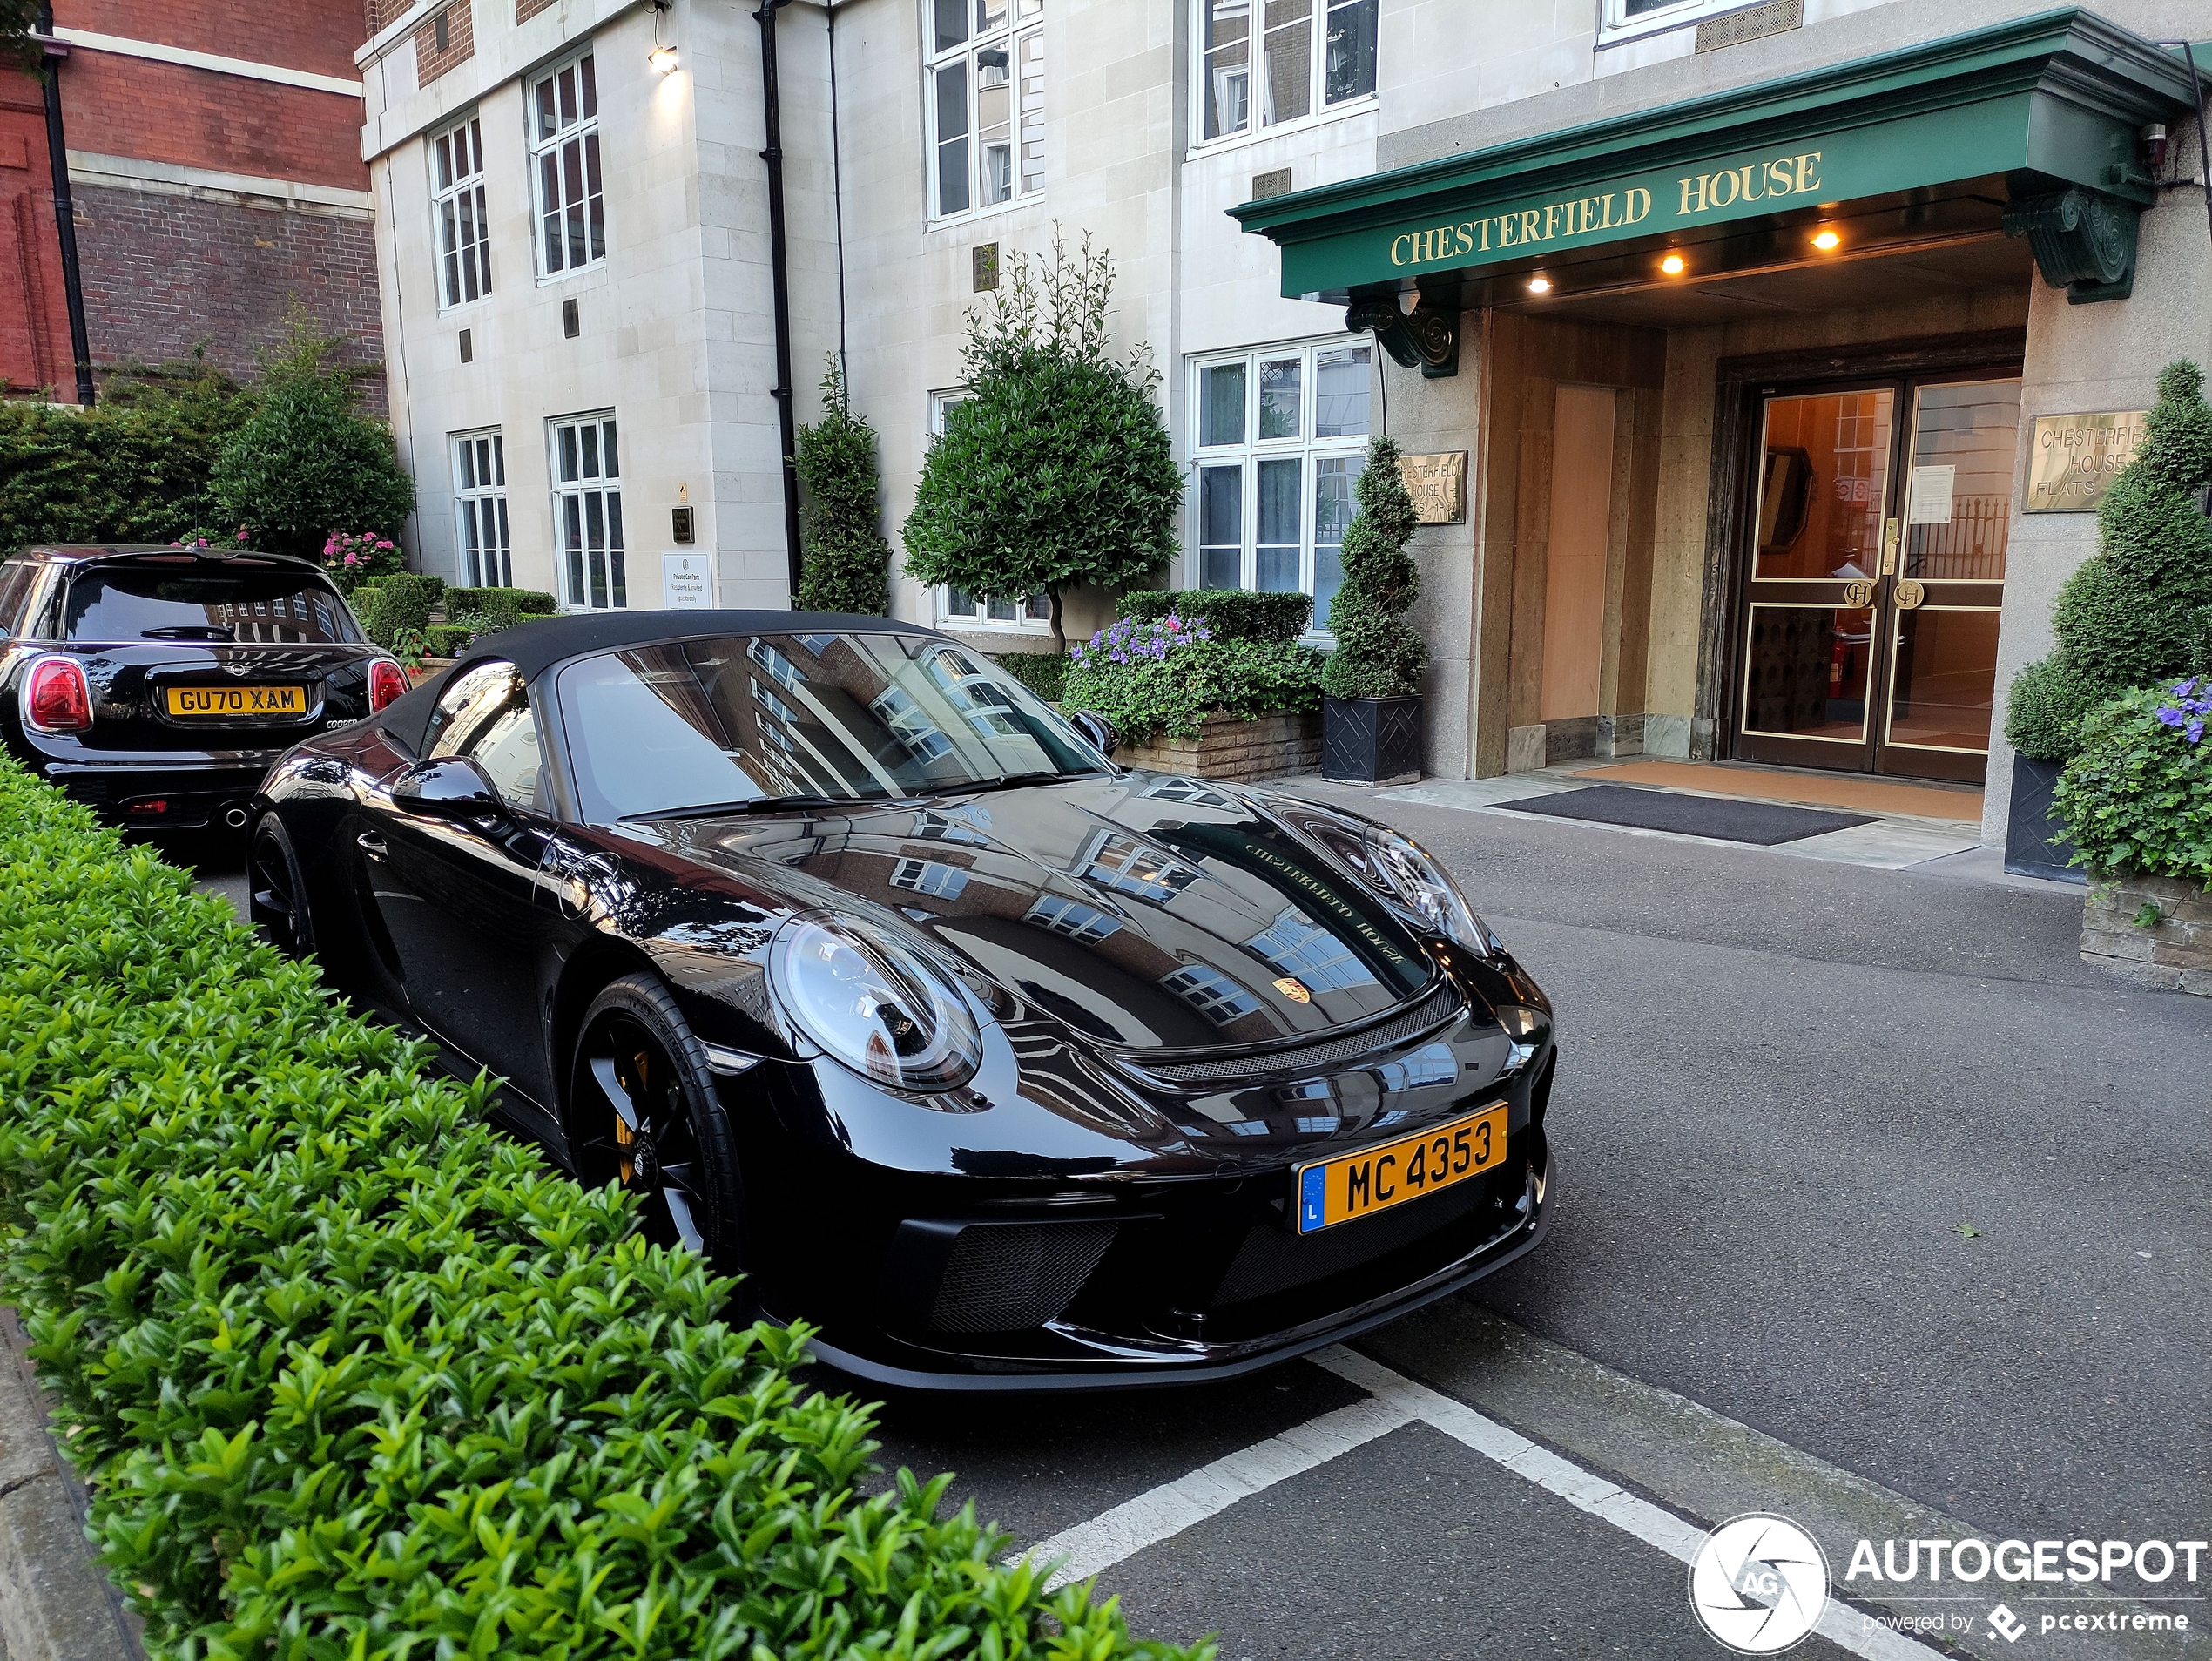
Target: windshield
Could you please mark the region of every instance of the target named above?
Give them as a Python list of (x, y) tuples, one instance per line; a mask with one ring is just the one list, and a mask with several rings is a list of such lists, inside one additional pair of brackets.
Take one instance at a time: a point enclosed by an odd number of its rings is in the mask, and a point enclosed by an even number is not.
[(836, 633), (737, 636), (629, 649), (583, 659), (562, 672), (558, 689), (573, 767), (586, 816), (597, 820), (791, 800), (834, 802), (922, 797), (1016, 780), (1044, 781), (1108, 771), (1107, 760), (1042, 702), (979, 654), (935, 638), (899, 634)]
[(70, 582), (64, 638), (73, 641), (120, 642), (138, 639), (296, 644), (356, 643), (362, 638), (345, 604), (323, 578), (290, 565), (214, 569), (195, 562), (195, 567), (165, 569), (161, 564), (99, 565), (78, 571)]

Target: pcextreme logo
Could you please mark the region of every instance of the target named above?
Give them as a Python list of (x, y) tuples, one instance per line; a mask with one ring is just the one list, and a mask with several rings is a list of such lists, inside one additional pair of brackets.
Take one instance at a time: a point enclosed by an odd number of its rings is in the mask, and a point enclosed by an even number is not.
[(1800, 1642), (1814, 1630), (1828, 1602), (1829, 1572), (1825, 1556), (1816, 1539), (1791, 1520), (1772, 1514), (1750, 1513), (1728, 1520), (1707, 1536), (1691, 1562), (1688, 1590), (1693, 1610), (1709, 1634), (1726, 1647), (1745, 1655), (1774, 1655)]

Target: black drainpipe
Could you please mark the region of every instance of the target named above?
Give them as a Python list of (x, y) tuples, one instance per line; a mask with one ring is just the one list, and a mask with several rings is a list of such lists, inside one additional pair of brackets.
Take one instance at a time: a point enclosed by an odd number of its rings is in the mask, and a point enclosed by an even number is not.
[(791, 604), (797, 607), (801, 577), (799, 490), (795, 463), (795, 433), (779, 106), (776, 46), (776, 13), (790, 0), (764, 0), (754, 15), (760, 24), (765, 147), (761, 153), (766, 165), (772, 280), (777, 361), (777, 385), (771, 390), (779, 409), (782, 476)]
[[(43, 87), (51, 175), (78, 404), (91, 408), (95, 399), (75, 230), (59, 84), (59, 66), (67, 55), (67, 48), (48, 41)], [(41, 6), (38, 30), (51, 38), (54, 28), (51, 5)]]

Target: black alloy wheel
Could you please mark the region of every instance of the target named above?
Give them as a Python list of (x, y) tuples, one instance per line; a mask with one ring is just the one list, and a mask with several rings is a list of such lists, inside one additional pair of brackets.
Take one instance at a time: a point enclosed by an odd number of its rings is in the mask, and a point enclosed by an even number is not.
[(617, 979), (598, 995), (585, 1015), (572, 1077), (571, 1144), (579, 1178), (589, 1186), (617, 1182), (639, 1200), (639, 1230), (656, 1245), (679, 1246), (705, 1256), (724, 1273), (738, 1267), (738, 1192), (729, 1127), (702, 1051), (665, 986), (647, 974)]
[(251, 920), (263, 938), (288, 956), (304, 959), (314, 955), (314, 934), (300, 860), (282, 822), (274, 814), (265, 814), (256, 824), (250, 841), (247, 862)]

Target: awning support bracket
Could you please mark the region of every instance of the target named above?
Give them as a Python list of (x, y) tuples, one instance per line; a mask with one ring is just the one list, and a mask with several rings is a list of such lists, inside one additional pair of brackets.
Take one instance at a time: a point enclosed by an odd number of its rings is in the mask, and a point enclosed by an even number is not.
[(2131, 292), (2136, 260), (2140, 206), (2099, 192), (2075, 186), (2059, 192), (2015, 199), (2004, 213), (2002, 226), (2006, 235), (2027, 237), (2042, 279), (2052, 287), (2066, 288), (2070, 305), (2128, 298)]
[(1456, 307), (1432, 307), (1424, 294), (1410, 314), (1404, 313), (1394, 292), (1354, 296), (1345, 313), (1345, 328), (1352, 333), (1372, 331), (1384, 351), (1404, 368), (1419, 367), (1426, 378), (1439, 378), (1457, 375), (1460, 317)]

